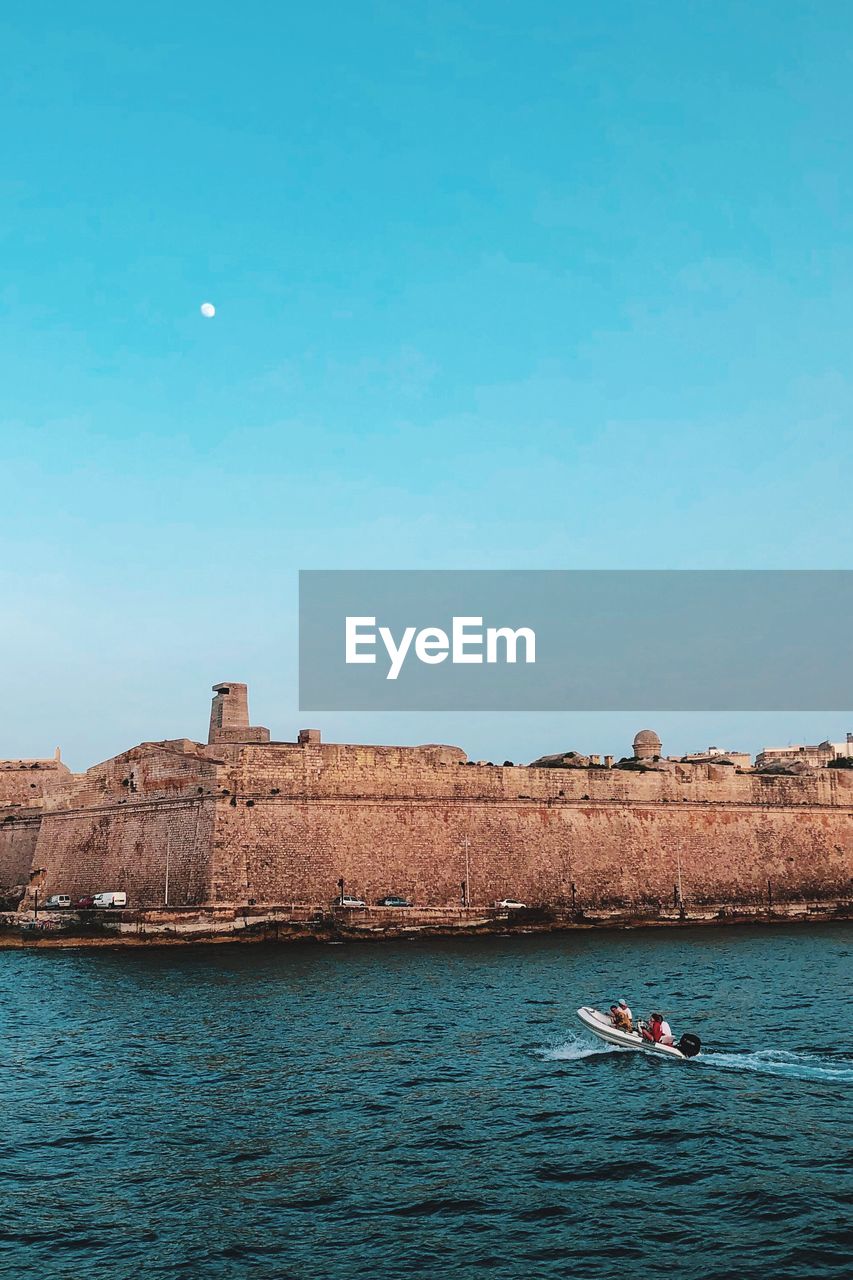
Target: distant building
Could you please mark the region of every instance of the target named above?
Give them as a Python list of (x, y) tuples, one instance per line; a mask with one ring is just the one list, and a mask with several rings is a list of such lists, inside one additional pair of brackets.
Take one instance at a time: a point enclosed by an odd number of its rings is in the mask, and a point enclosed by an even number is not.
[(751, 768), (752, 760), (750, 754), (745, 752), (725, 750), (715, 746), (710, 746), (706, 751), (688, 754), (680, 758), (681, 762), (688, 763), (719, 763), (723, 764), (727, 762), (738, 768)]
[(847, 733), (845, 742), (835, 742), (825, 741), (816, 745), (793, 745), (781, 748), (765, 748), (756, 758), (756, 767), (760, 768), (772, 765), (805, 764), (817, 768), (825, 767), (837, 758), (853, 758), (853, 733)]

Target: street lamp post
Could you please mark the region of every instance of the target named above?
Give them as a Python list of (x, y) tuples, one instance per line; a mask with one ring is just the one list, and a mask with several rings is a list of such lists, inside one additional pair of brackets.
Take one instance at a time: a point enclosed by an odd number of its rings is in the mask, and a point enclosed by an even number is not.
[(464, 890), (464, 906), (467, 908), (470, 904), (470, 869), (469, 846), (469, 839), (466, 835), (461, 842), (464, 850), (465, 867)]
[(171, 846), (170, 833), (167, 831), (167, 842), (165, 872), (164, 899), (164, 906), (168, 907), (169, 903), (170, 858)]

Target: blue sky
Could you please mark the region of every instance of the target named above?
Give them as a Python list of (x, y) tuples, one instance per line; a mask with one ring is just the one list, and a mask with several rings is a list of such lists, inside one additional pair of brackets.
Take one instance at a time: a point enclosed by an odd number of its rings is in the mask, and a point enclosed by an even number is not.
[[(853, 318), (852, 9), (845, 3), (628, 3), (374, 2), (149, 4), (132, 9), (85, 1), (5, 10), (0, 101), (6, 145), (0, 179), (0, 589), (0, 655), (6, 680), (0, 756), (48, 754), (58, 741), (77, 768), (145, 738), (205, 734), (209, 685), (226, 677), (250, 682), (254, 717), (285, 738), (308, 720), (339, 740), (459, 742), (475, 757), (526, 759), (551, 749), (627, 752), (637, 716), (314, 716), (296, 711), (296, 573), (299, 568), (850, 568), (851, 558), (851, 322)], [(671, 751), (843, 736), (853, 716), (657, 716), (648, 713)], [(205, 298), (218, 306), (212, 322), (198, 315)]]

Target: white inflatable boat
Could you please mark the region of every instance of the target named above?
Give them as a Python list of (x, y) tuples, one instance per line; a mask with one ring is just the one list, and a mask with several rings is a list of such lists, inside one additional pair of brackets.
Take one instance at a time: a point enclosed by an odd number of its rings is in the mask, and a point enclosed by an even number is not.
[(682, 1060), (694, 1057), (700, 1052), (701, 1045), (698, 1037), (689, 1033), (683, 1035), (676, 1045), (666, 1045), (645, 1040), (637, 1030), (627, 1032), (613, 1026), (609, 1015), (591, 1007), (582, 1007), (577, 1012), (582, 1023), (600, 1039), (617, 1046)]

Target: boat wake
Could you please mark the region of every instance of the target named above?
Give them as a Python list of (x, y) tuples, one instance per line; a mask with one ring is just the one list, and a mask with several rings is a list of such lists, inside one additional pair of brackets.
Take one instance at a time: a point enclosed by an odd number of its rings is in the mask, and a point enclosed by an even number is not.
[(697, 1060), (699, 1064), (728, 1070), (761, 1074), (797, 1080), (816, 1081), (830, 1083), (853, 1083), (853, 1063), (848, 1059), (841, 1059), (834, 1062), (816, 1055), (771, 1049), (741, 1052), (703, 1052)]
[[(847, 1058), (834, 1061), (811, 1054), (772, 1049), (767, 1050), (720, 1052), (704, 1051), (692, 1062), (698, 1066), (798, 1080), (840, 1084), (853, 1083), (853, 1061)], [(546, 1061), (561, 1062), (574, 1062), (603, 1055), (630, 1053), (630, 1049), (602, 1042), (593, 1042), (571, 1034), (567, 1039), (537, 1051), (537, 1056)]]
[(618, 1046), (601, 1042), (592, 1043), (586, 1039), (571, 1035), (568, 1039), (556, 1045), (539, 1050), (539, 1056), (548, 1061), (577, 1061), (606, 1054), (628, 1052)]

